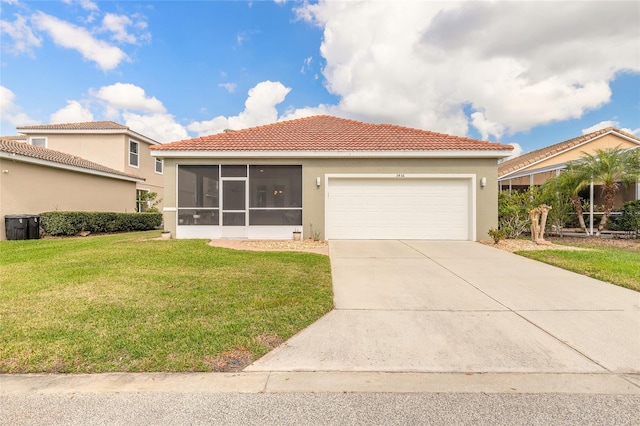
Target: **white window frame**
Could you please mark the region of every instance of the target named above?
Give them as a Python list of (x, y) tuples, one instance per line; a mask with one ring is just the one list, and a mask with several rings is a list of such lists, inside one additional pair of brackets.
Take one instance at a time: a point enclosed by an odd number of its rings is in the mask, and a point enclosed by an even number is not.
[[(45, 136), (31, 136), (33, 137), (29, 137), (29, 144), (33, 146), (39, 146), (44, 148), (48, 148), (48, 138)], [(40, 139), (44, 140), (44, 145), (37, 145), (32, 142), (36, 139)]]
[[(164, 167), (163, 160), (158, 158), (155, 158), (155, 173), (158, 174), (163, 174)], [(158, 164), (160, 164), (160, 171), (158, 171)]]
[[(140, 160), (140, 143), (134, 140), (129, 139), (129, 147), (128, 151), (129, 155), (128, 162), (129, 162), (129, 166), (137, 168), (139, 168)], [(131, 155), (133, 154), (137, 155), (136, 156), (136, 164), (132, 164), (131, 159)], [(133, 153), (131, 149), (132, 145), (132, 143), (136, 145), (136, 153)]]

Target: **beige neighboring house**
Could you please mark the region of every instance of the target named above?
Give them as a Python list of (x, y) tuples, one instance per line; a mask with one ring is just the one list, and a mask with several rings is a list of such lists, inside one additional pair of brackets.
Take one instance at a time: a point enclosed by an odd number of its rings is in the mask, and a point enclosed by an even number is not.
[(127, 173), (69, 154), (0, 137), (0, 224), (0, 240), (6, 239), (5, 216), (16, 214), (38, 214), (43, 212), (56, 210), (67, 211), (98, 211), (131, 212), (135, 202), (136, 186), (144, 183), (144, 179), (133, 174)]
[[(525, 190), (534, 185), (541, 185), (549, 179), (558, 175), (565, 169), (568, 162), (580, 160), (585, 153), (591, 155), (595, 154), (596, 150), (605, 150), (614, 148), (631, 149), (640, 149), (640, 138), (634, 135), (615, 128), (609, 127), (524, 154), (498, 164), (498, 181), (500, 190)], [(640, 183), (628, 188), (622, 188), (618, 194), (614, 205), (618, 208), (625, 202), (640, 199)], [(580, 195), (590, 202), (590, 206), (603, 204), (598, 183), (594, 182), (593, 187), (585, 189)], [(594, 211), (589, 211), (589, 222), (593, 224)]]
[[(121, 172), (141, 177), (145, 180), (136, 183), (137, 192), (154, 192), (158, 194), (157, 200), (163, 200), (164, 193), (163, 163), (161, 159), (151, 157), (149, 148), (160, 143), (134, 131), (128, 127), (111, 121), (97, 121), (91, 122), (26, 126), (16, 127), (17, 131), (24, 137), (26, 143), (70, 154)], [(128, 210), (133, 211), (141, 208), (134, 203)], [(162, 201), (156, 206), (162, 209)]]
[(165, 160), (165, 189), (164, 226), (177, 238), (210, 238), (292, 239), (294, 231), (302, 231), (305, 239), (317, 234), (323, 239), (397, 239), (476, 240), (487, 237), (487, 230), (497, 226), (497, 162), (512, 153), (511, 146), (386, 124), (371, 124), (328, 116), (315, 116), (231, 132), (223, 133), (151, 147), (152, 155)]

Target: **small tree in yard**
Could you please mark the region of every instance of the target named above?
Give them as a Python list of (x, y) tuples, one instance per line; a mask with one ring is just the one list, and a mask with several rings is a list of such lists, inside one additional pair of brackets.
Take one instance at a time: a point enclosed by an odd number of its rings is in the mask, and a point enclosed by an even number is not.
[(541, 190), (547, 203), (554, 207), (549, 212), (548, 218), (550, 223), (557, 231), (560, 236), (570, 219), (570, 213), (575, 210), (580, 227), (584, 232), (588, 232), (584, 219), (583, 201), (578, 194), (578, 180), (574, 174), (564, 172), (556, 177), (548, 180), (542, 185)]
[(499, 192), (498, 204), (499, 216), (499, 229), (504, 231), (505, 237), (511, 239), (517, 238), (525, 231), (529, 228), (531, 223), (529, 215), (529, 211), (542, 203), (541, 194), (537, 187), (532, 187), (527, 191), (503, 191)]
[(593, 182), (601, 184), (604, 201), (604, 213), (598, 227), (597, 236), (601, 233), (610, 217), (613, 209), (615, 197), (619, 190), (621, 184), (627, 187), (631, 184), (637, 182), (640, 176), (640, 150), (625, 150), (618, 148), (604, 150), (597, 150), (594, 156), (584, 154), (581, 162), (572, 162), (567, 165), (567, 172), (576, 183), (576, 192)]
[(158, 194), (156, 192), (138, 191), (136, 199), (136, 210), (139, 212), (159, 212), (157, 206), (163, 199), (156, 200)]

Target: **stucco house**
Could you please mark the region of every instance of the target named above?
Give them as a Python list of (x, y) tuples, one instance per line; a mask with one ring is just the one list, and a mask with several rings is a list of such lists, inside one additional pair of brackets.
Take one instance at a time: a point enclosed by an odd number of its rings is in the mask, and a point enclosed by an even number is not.
[[(134, 131), (128, 127), (111, 121), (96, 121), (89, 122), (24, 126), (15, 128), (25, 139), (28, 144), (74, 155), (124, 173), (138, 176), (144, 179), (136, 183), (136, 191), (141, 192), (154, 192), (158, 194), (157, 200), (161, 200), (164, 196), (163, 163), (161, 159), (151, 157), (149, 147), (161, 144), (148, 137)], [(130, 205), (129, 212), (141, 206)], [(160, 209), (163, 203), (159, 203)]]
[[(498, 167), (498, 181), (500, 190), (525, 190), (534, 185), (541, 185), (549, 179), (558, 175), (565, 169), (568, 162), (581, 160), (584, 154), (593, 155), (598, 150), (605, 150), (614, 148), (629, 149), (640, 149), (640, 138), (634, 135), (612, 127), (608, 127), (600, 130), (542, 148), (522, 155), (500, 163)], [(580, 193), (581, 197), (589, 201), (589, 226), (593, 234), (595, 206), (604, 204), (598, 182), (594, 182), (591, 186)], [(614, 205), (616, 208), (622, 206), (626, 201), (640, 200), (640, 183), (628, 188), (622, 187), (617, 195)]]
[(135, 201), (136, 185), (144, 183), (144, 179), (135, 175), (127, 173), (72, 155), (18, 141), (0, 138), (0, 224), (0, 239), (6, 239), (4, 216), (15, 214), (38, 214), (42, 212), (55, 210), (80, 211), (99, 211), (130, 212)]
[(301, 230), (307, 238), (315, 234), (324, 239), (398, 239), (477, 240), (486, 237), (489, 229), (497, 226), (497, 162), (511, 153), (511, 146), (386, 124), (371, 124), (328, 116), (315, 116), (150, 147), (153, 157), (165, 159), (165, 189), (164, 218), (165, 228), (178, 238), (213, 238), (291, 239), (294, 231)]

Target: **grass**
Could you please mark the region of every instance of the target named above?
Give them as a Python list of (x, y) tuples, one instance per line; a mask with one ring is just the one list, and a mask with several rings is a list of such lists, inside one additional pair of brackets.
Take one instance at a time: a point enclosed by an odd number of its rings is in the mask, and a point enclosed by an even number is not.
[(0, 373), (58, 372), (73, 373), (156, 371), (219, 371), (235, 353), (249, 353), (249, 359), (256, 359), (271, 349), (263, 342), (286, 339), (313, 322), (333, 307), (329, 258), (309, 253), (239, 251), (210, 247), (204, 240), (153, 240), (161, 234), (154, 231), (137, 233), (74, 238), (0, 242)]
[[(591, 243), (585, 244), (570, 244), (574, 246), (588, 248), (588, 251), (547, 250), (539, 251), (521, 251), (517, 254), (604, 281), (605, 281), (640, 292), (640, 245), (621, 247), (607, 246)], [(553, 242), (562, 243), (557, 241)]]

